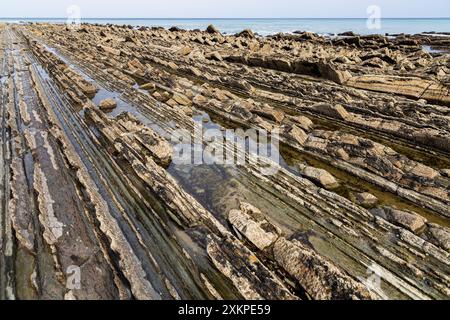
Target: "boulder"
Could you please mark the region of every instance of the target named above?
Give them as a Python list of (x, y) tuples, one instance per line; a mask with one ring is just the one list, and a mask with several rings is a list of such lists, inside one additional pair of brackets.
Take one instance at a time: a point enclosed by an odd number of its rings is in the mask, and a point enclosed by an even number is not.
[(338, 36), (342, 36), (353, 37), (358, 36), (352, 31), (346, 31), (348, 32), (339, 33)]
[(177, 32), (184, 31), (184, 30), (176, 26), (172, 26), (174, 27), (169, 28), (169, 31), (173, 32)]
[(206, 30), (207, 33), (214, 34), (220, 34), (220, 31), (213, 25), (209, 25)]
[(339, 39), (333, 43), (338, 44), (340, 45), (343, 44), (359, 47), (363, 46), (362, 45), (362, 42), (360, 37), (358, 36), (351, 36), (343, 39)]
[(241, 32), (235, 35), (238, 37), (253, 38), (255, 38), (255, 35), (253, 31), (249, 29), (246, 29)]
[(303, 145), (306, 141), (308, 139), (308, 135), (300, 128), (296, 125), (294, 124), (285, 128), (285, 135), (289, 137), (291, 139), (297, 142), (301, 145)]
[(193, 114), (193, 109), (191, 107), (187, 106), (180, 106), (180, 110), (185, 114), (190, 117), (192, 117), (194, 113)]
[(337, 180), (330, 173), (325, 170), (305, 165), (299, 163), (298, 167), (300, 174), (306, 177), (314, 182), (318, 184), (322, 187), (327, 189), (331, 189), (336, 188), (339, 184)]
[(352, 76), (350, 72), (346, 70), (340, 70), (338, 69), (333, 65), (331, 63), (319, 62), (317, 65), (321, 77), (325, 79), (330, 80), (339, 84), (345, 84)]
[(425, 181), (430, 181), (436, 179), (440, 174), (439, 172), (432, 168), (427, 166), (420, 163), (416, 163), (416, 165), (408, 171), (408, 173), (413, 175), (419, 179)]
[(251, 122), (267, 132), (271, 132), (274, 128), (274, 126), (267, 121), (262, 118), (258, 116), (257, 116), (253, 118), (252, 117)]
[(318, 38), (318, 35), (314, 33), (305, 31), (296, 31), (294, 32), (297, 36), (296, 39), (307, 40), (314, 40)]
[(88, 29), (85, 27), (81, 27), (83, 28), (80, 28), (76, 31), (79, 33), (89, 33)]
[(117, 106), (117, 101), (111, 98), (110, 98), (102, 100), (99, 104), (99, 108), (103, 111), (109, 112), (110, 111), (114, 110)]
[(424, 228), (427, 222), (427, 220), (415, 213), (409, 212), (388, 208), (385, 212), (387, 220), (393, 223), (403, 227), (407, 229), (416, 234), (421, 232)]

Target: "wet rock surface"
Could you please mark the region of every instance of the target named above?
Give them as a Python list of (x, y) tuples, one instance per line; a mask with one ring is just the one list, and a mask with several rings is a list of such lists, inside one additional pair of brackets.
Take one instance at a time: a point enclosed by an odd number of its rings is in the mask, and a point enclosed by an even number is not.
[[(32, 24), (24, 25), (0, 25), (1, 180), (0, 253), (0, 299), (300, 299), (448, 299), (450, 295), (450, 190), (450, 143), (448, 37), (433, 35), (360, 36), (349, 32), (333, 39), (306, 32), (261, 37), (248, 29), (235, 35), (223, 35), (212, 25), (204, 31), (188, 31), (177, 28), (131, 28), (112, 25), (84, 25), (77, 32), (59, 24)], [(222, 133), (232, 129), (256, 129), (279, 134), (279, 162), (245, 149), (237, 153), (248, 162), (230, 167), (219, 163), (195, 165), (177, 163), (174, 135), (190, 144), (196, 131), (208, 128)], [(218, 146), (217, 140), (207, 139), (200, 148), (211, 150)], [(220, 146), (225, 153), (236, 147), (228, 142)], [(375, 272), (380, 283), (371, 283), (368, 272)], [(441, 49), (441, 53), (427, 52), (423, 46)], [(277, 169), (267, 175), (268, 166)]]

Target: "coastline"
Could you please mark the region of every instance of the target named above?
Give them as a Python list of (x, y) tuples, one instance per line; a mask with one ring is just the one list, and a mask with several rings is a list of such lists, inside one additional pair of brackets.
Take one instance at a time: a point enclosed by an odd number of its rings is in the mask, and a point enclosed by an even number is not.
[[(273, 34), (279, 32), (284, 32), (291, 33), (297, 30), (319, 33), (325, 35), (333, 35), (351, 30), (353, 32), (365, 35), (378, 33), (383, 34), (387, 33), (392, 34), (401, 33), (412, 34), (430, 31), (450, 32), (450, 18), (387, 18), (381, 19), (381, 29), (375, 30), (368, 29), (366, 25), (367, 18), (342, 18), (338, 19), (322, 18), (315, 18), (311, 19), (303, 18), (285, 18), (279, 19), (273, 18), (269, 19), (265, 18), (228, 18), (217, 19), (211, 18), (184, 18), (180, 19), (172, 18), (86, 18), (82, 17), (81, 22), (106, 24), (110, 23), (117, 24), (130, 24), (137, 27), (144, 26), (162, 26), (168, 29), (173, 26), (191, 30), (196, 29), (200, 29), (204, 30), (209, 24), (215, 25), (221, 32), (230, 34), (238, 32), (244, 29), (251, 29), (258, 33), (265, 35)], [(23, 21), (65, 23), (68, 18), (31, 18)], [(21, 20), (20, 18), (11, 18), (17, 22)], [(0, 18), (0, 21), (6, 21), (5, 18)]]

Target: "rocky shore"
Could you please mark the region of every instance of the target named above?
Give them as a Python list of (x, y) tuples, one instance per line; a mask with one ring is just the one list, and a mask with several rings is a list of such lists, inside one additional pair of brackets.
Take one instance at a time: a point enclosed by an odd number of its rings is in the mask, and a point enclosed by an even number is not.
[[(450, 299), (450, 55), (450, 37), (432, 34), (383, 36), (359, 36), (350, 32), (333, 39), (306, 32), (260, 37), (247, 29), (236, 35), (222, 35), (213, 25), (202, 31), (108, 25), (85, 24), (76, 29), (56, 24), (33, 23), (24, 25), (0, 24), (1, 185), (0, 246), (0, 299), (358, 299)], [(279, 132), (281, 163), (244, 151), (245, 165), (228, 166), (219, 164), (181, 165), (174, 161), (173, 135), (181, 130), (187, 139), (206, 126), (222, 131), (240, 128)], [(265, 173), (268, 165), (278, 169), (271, 175)], [(234, 150), (234, 145), (224, 144), (224, 150)]]

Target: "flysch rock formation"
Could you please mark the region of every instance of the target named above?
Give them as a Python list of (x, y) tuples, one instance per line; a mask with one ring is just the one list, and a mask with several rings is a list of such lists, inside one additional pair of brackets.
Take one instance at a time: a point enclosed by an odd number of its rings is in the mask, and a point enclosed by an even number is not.
[[(363, 36), (347, 33), (333, 39), (306, 32), (261, 37), (247, 29), (235, 35), (224, 35), (212, 25), (203, 31), (107, 25), (83, 24), (79, 29), (57, 24), (32, 23), (21, 25), (0, 24), (1, 185), (0, 246), (0, 299), (256, 299), (295, 300), (450, 299), (450, 113), (449, 38), (430, 33), (417, 35)], [(243, 149), (237, 153), (246, 163), (231, 166), (218, 163), (189, 165), (176, 163), (173, 135), (181, 133), (188, 142), (206, 127), (219, 131), (256, 129), (279, 133), (279, 161)], [(205, 151), (218, 146), (225, 152), (236, 149), (234, 144), (203, 141)], [(427, 47), (439, 49), (439, 53), (426, 51)], [(267, 175), (267, 167), (277, 169)]]

